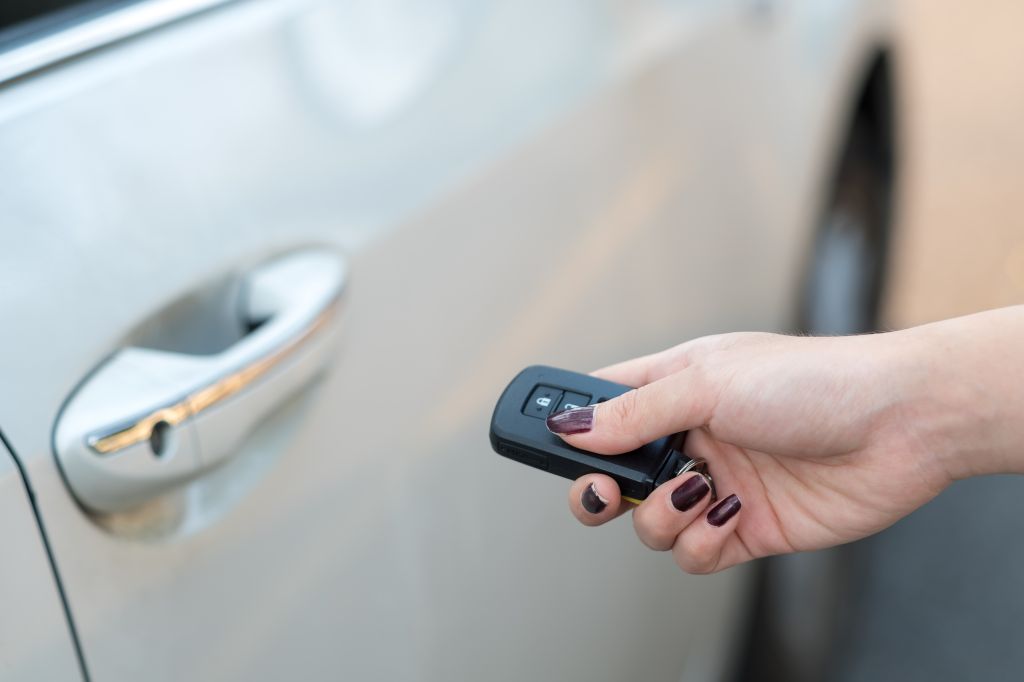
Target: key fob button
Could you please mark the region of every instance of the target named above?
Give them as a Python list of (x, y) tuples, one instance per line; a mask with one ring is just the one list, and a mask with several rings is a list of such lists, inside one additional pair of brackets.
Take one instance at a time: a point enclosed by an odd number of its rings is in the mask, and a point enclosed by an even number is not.
[(534, 389), (523, 408), (523, 414), (529, 416), (544, 419), (561, 403), (562, 391), (549, 386), (539, 385)]
[(646, 499), (657, 486), (677, 474), (684, 463), (680, 450), (682, 434), (660, 438), (629, 452), (612, 457), (603, 457), (576, 448), (546, 430), (543, 419), (565, 408), (589, 406), (629, 392), (631, 388), (591, 376), (545, 366), (532, 366), (524, 369), (506, 387), (494, 409), (489, 436), (492, 447), (502, 456), (561, 477), (573, 480), (587, 474), (599, 473), (607, 475), (616, 481), (623, 496), (637, 500)]
[(558, 412), (579, 407), (585, 406), (590, 404), (591, 396), (583, 394), (571, 392), (565, 392), (560, 401), (556, 410)]

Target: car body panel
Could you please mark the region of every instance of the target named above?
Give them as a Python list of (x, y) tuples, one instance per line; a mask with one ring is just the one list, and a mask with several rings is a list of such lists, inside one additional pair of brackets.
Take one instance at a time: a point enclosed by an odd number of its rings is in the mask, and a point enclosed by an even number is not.
[[(33, 386), (31, 397), (0, 392), (0, 418), (35, 488), (93, 679), (275, 679), (335, 673), (381, 680), (524, 679), (716, 678), (726, 669), (751, 586), (746, 568), (710, 577), (682, 576), (668, 557), (642, 551), (626, 519), (597, 531), (581, 529), (565, 511), (565, 484), (490, 453), (486, 437), (489, 412), (506, 381), (526, 364), (544, 363), (582, 370), (667, 346), (692, 336), (737, 328), (785, 329), (817, 187), (807, 181), (826, 131), (825, 104), (801, 110), (797, 99), (768, 98), (772, 76), (790, 72), (798, 53), (781, 54), (746, 3), (475, 3), (338, 3), (267, 0), (230, 4), (11, 84), (0, 95), (0, 152), (8, 176), (0, 192), (9, 236), (3, 254), (0, 308), (20, 329), (1, 338), (0, 372), (12, 386)], [(206, 508), (197, 526), (177, 526), (160, 511), (99, 525), (73, 501), (52, 454), (51, 435), (63, 402), (83, 377), (128, 338), (139, 323), (187, 293), (307, 243), (326, 244), (347, 258), (351, 279), (335, 366), (316, 389), (285, 407), (230, 463), (193, 487)], [(777, 21), (786, 27), (804, 14), (788, 8)], [(818, 132), (797, 135), (791, 116)], [(807, 83), (836, 77), (824, 70)]]
[(2, 529), (3, 554), (0, 572), (0, 601), (3, 605), (0, 617), (0, 676), (6, 679), (81, 680), (82, 676), (71, 634), (53, 572), (22, 477), (4, 442), (0, 438), (0, 516), (3, 520)]

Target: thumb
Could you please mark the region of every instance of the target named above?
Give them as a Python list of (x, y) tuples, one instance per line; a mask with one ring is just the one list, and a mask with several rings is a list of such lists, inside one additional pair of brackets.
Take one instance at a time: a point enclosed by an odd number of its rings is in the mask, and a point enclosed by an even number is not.
[(709, 421), (716, 397), (706, 376), (694, 365), (602, 403), (563, 411), (547, 417), (547, 427), (551, 432), (562, 437), (572, 446), (600, 454), (617, 454), (630, 451), (664, 436), (705, 425)]

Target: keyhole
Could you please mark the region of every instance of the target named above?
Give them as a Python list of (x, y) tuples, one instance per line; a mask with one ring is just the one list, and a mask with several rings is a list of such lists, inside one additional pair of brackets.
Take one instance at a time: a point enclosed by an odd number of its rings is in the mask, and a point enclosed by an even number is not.
[(158, 458), (162, 457), (167, 449), (170, 442), (171, 435), (171, 425), (165, 421), (161, 420), (153, 426), (149, 440), (152, 452)]

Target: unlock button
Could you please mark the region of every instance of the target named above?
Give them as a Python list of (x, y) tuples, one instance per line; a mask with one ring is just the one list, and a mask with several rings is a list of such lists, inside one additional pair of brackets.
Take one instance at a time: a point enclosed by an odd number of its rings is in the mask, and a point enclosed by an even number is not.
[(533, 390), (523, 409), (523, 414), (538, 418), (546, 418), (559, 404), (562, 395), (562, 391), (558, 389), (546, 386), (540, 385)]
[(565, 392), (556, 409), (559, 412), (584, 406), (589, 405), (592, 396), (571, 392)]

